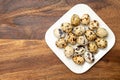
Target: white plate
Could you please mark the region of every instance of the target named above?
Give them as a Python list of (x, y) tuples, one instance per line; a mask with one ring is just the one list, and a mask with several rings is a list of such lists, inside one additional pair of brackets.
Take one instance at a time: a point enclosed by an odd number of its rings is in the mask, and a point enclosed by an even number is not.
[[(111, 30), (98, 15), (88, 6), (84, 4), (78, 4), (76, 5), (67, 12), (56, 22), (50, 27), (46, 33), (45, 38), (46, 42), (51, 49), (62, 62), (69, 68), (72, 72), (80, 74), (81, 73), (83, 73), (90, 69), (93, 65), (97, 62), (111, 49), (115, 43), (115, 37), (112, 31)], [(101, 27), (105, 28), (108, 32), (108, 37), (106, 38), (108, 42), (108, 44), (107, 48), (103, 49), (99, 49), (98, 53), (95, 55), (95, 59), (94, 63), (90, 63), (92, 64), (86, 62), (82, 65), (78, 65), (73, 62), (72, 59), (70, 59), (66, 58), (64, 54), (64, 50), (62, 49), (58, 49), (60, 48), (56, 47), (55, 43), (57, 39), (54, 35), (53, 32), (54, 29), (60, 27), (63, 22), (70, 22), (70, 19), (73, 14), (79, 14), (77, 15), (81, 16), (86, 13), (89, 14), (91, 19), (92, 20), (96, 20), (100, 23), (100, 27)]]

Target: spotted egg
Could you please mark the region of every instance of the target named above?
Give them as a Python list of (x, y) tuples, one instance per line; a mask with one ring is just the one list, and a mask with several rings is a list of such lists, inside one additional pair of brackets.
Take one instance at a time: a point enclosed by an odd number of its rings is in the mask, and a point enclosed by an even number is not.
[(81, 55), (85, 53), (86, 52), (86, 48), (83, 46), (80, 45), (75, 48), (75, 52), (74, 55)]
[(84, 54), (84, 58), (86, 62), (90, 63), (94, 62), (95, 58), (94, 60), (94, 55), (93, 54), (89, 52), (85, 52)]
[(65, 37), (65, 33), (61, 30), (63, 29), (57, 28), (55, 29), (54, 30), (54, 34), (57, 38), (61, 38)]

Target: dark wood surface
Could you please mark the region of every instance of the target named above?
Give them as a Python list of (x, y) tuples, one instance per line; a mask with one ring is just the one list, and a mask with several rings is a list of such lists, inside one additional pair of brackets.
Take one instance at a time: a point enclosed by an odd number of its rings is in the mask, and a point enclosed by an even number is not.
[[(0, 0), (0, 80), (120, 80), (120, 0)], [(78, 75), (71, 72), (54, 54), (48, 47), (44, 39), (45, 33), (50, 26), (55, 22), (66, 12), (76, 4), (80, 4), (78, 3), (83, 3), (89, 5), (105, 22), (112, 30), (114, 33), (116, 37), (116, 43), (114, 47), (95, 65), (90, 70), (83, 74)]]

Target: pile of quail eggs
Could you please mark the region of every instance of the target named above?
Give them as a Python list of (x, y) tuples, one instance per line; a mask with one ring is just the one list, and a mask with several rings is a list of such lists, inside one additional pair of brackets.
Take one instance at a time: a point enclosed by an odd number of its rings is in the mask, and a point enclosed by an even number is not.
[(89, 63), (93, 63), (95, 60), (95, 59), (94, 55), (98, 52), (98, 48), (101, 48), (102, 49), (107, 47), (107, 40), (104, 38), (108, 36), (108, 33), (105, 28), (103, 28), (99, 26), (99, 22), (96, 20), (90, 20), (90, 16), (87, 14), (83, 14), (80, 18), (77, 14), (73, 14), (71, 18), (71, 22), (69, 23), (70, 22), (65, 22), (61, 24), (60, 28), (58, 28), (54, 29), (54, 34), (58, 39), (55, 43), (58, 48), (64, 48), (64, 53), (66, 57), (72, 59), (74, 63), (81, 65), (80, 64), (82, 65), (85, 61)]

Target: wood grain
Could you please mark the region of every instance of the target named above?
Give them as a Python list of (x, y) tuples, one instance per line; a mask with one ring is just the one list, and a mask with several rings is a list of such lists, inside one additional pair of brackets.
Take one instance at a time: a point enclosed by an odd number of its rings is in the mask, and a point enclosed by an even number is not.
[[(120, 1), (118, 0), (0, 0), (0, 80), (120, 80), (120, 53), (119, 55), (120, 49), (120, 29), (119, 25), (120, 21)], [(78, 3), (83, 3), (89, 5), (105, 22), (112, 30), (115, 34), (116, 38), (116, 43), (114, 47), (92, 68), (87, 72), (83, 74), (78, 75), (71, 72), (54, 54), (48, 47), (44, 39), (45, 33), (50, 26), (56, 21), (66, 12), (76, 4), (80, 4)]]

